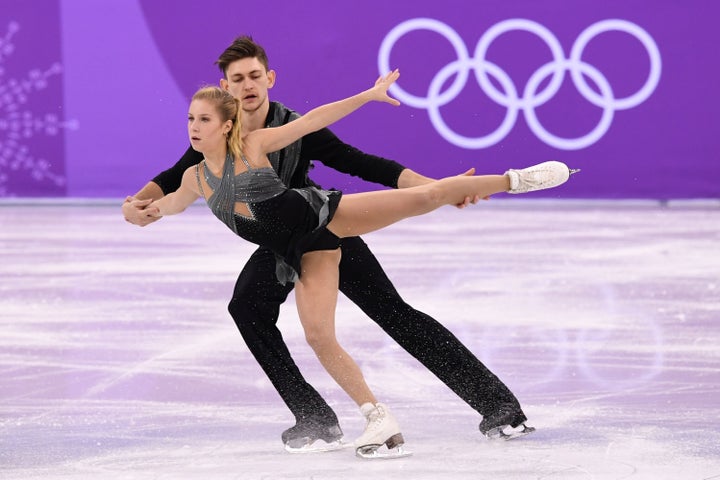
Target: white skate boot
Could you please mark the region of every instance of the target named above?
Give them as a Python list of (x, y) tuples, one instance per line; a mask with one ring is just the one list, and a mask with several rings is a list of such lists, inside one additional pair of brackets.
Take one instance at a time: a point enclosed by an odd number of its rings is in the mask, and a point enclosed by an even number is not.
[[(405, 457), (411, 455), (411, 453), (403, 449), (404, 441), (397, 421), (384, 404), (380, 403), (374, 405), (370, 403), (365, 403), (360, 408), (361, 412), (367, 420), (367, 424), (364, 432), (354, 443), (357, 457), (369, 459), (385, 459)], [(387, 447), (387, 451), (379, 451), (383, 444)]]
[(564, 163), (557, 161), (549, 161), (519, 170), (511, 169), (504, 173), (510, 178), (510, 189), (507, 193), (517, 194), (556, 187), (566, 182), (571, 174), (578, 172), (580, 170), (570, 170)]

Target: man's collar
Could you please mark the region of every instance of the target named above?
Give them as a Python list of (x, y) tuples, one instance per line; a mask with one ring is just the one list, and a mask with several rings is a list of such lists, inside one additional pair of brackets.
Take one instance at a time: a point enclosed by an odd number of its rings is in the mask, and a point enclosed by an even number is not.
[(272, 102), (272, 100), (269, 104), (268, 114), (267, 114), (264, 125), (267, 127), (271, 124), (274, 119), (276, 110), (277, 102)]

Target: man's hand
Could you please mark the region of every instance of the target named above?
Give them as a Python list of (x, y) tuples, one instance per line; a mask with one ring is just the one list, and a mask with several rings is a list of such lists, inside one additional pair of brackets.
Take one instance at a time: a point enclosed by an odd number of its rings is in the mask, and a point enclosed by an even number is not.
[(152, 223), (162, 218), (158, 216), (159, 210), (155, 207), (145, 208), (153, 201), (152, 199), (138, 200), (134, 197), (128, 196), (122, 206), (122, 212), (125, 219), (129, 223), (143, 227)]
[[(477, 204), (479, 200), (489, 200), (490, 196), (484, 197), (474, 196), (476, 197), (466, 197), (464, 202), (457, 204), (456, 207), (460, 209), (464, 208), (470, 204)], [(475, 169), (474, 167), (460, 175), (467, 176), (475, 176)]]
[[(427, 184), (437, 180), (419, 174), (406, 167), (399, 176), (397, 184), (398, 188), (409, 188)], [(456, 205), (456, 207), (461, 209), (471, 204), (476, 204), (480, 200), (489, 200), (491, 197), (482, 197), (477, 196), (473, 197), (466, 197), (463, 202)], [(458, 176), (475, 176), (475, 168), (473, 167)]]

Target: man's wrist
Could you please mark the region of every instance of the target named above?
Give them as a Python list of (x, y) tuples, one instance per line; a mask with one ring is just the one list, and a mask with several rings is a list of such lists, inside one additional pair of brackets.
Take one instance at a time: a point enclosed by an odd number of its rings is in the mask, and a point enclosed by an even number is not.
[(418, 186), (430, 183), (436, 180), (419, 174), (408, 168), (406, 168), (400, 172), (397, 183), (398, 188), (406, 188)]

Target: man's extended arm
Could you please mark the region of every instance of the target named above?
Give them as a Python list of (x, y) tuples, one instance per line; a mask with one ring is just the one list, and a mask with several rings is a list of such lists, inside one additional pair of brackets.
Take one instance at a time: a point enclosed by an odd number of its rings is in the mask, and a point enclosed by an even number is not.
[(318, 160), (328, 167), (343, 173), (360, 178), (366, 181), (383, 185), (392, 188), (399, 188), (398, 180), (405, 167), (398, 162), (363, 152), (356, 148), (343, 142), (333, 133), (329, 129), (325, 128), (302, 137), (301, 157), (309, 160)]
[[(422, 175), (408, 168), (393, 160), (366, 153), (354, 147), (343, 142), (334, 134), (326, 128), (303, 137), (301, 156), (311, 160), (317, 160), (329, 167), (343, 173), (358, 177), (364, 180), (394, 188), (405, 188), (417, 186), (432, 182), (434, 179)], [(467, 198), (463, 204), (458, 204), (461, 208), (471, 203), (476, 203), (480, 198)], [(474, 175), (474, 169), (469, 169), (464, 175)]]

